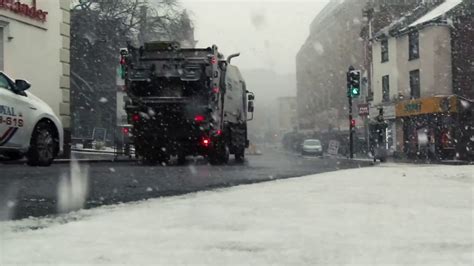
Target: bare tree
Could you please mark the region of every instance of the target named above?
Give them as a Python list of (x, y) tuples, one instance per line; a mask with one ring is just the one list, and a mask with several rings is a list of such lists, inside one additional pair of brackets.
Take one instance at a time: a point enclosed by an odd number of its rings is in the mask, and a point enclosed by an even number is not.
[(121, 47), (125, 47), (128, 43), (139, 44), (145, 41), (156, 40), (169, 40), (184, 41), (188, 38), (193, 38), (193, 30), (192, 23), (186, 12), (180, 9), (176, 0), (156, 0), (152, 1), (140, 0), (81, 0), (76, 2), (71, 11), (71, 67), (73, 135), (81, 137), (90, 136), (94, 127), (101, 127), (111, 129), (115, 126), (116, 102), (116, 70), (118, 66), (119, 58), (118, 52)]

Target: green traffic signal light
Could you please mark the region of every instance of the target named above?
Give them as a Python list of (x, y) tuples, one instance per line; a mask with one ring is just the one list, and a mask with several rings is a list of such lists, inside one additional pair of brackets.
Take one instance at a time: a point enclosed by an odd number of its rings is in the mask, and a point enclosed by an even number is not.
[(361, 71), (359, 70), (354, 70), (353, 68), (347, 73), (348, 93), (348, 97), (352, 97), (353, 98), (357, 97), (361, 95), (361, 91), (360, 87), (361, 81)]
[(126, 77), (126, 73), (125, 66), (120, 66), (117, 71), (118, 76), (122, 79), (125, 79)]
[(352, 88), (351, 92), (352, 96), (359, 96), (360, 94), (360, 89), (358, 88)]

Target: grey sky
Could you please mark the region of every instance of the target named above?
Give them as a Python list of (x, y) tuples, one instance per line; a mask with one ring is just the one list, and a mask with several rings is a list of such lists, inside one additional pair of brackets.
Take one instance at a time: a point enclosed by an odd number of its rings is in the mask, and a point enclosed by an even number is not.
[(180, 0), (182, 6), (188, 9), (195, 23), (195, 36), (198, 41), (198, 46), (206, 47), (215, 43), (226, 56), (235, 52), (241, 52), (242, 56), (235, 61), (242, 69), (268, 68), (280, 73), (295, 73), (295, 55), (308, 36), (310, 23), (329, 0), (288, 0), (280, 1), (262, 0), (258, 1), (242, 0)]

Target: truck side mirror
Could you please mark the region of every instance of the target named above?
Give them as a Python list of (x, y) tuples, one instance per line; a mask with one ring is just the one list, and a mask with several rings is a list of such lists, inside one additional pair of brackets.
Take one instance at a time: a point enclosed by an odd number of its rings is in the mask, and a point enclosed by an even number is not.
[(246, 119), (248, 120), (246, 121), (252, 121), (254, 117), (254, 103), (253, 101), (249, 101), (248, 104), (247, 108), (248, 113), (251, 113), (251, 117)]
[(254, 111), (254, 103), (253, 101), (249, 101), (248, 104), (248, 111), (249, 113), (253, 113)]

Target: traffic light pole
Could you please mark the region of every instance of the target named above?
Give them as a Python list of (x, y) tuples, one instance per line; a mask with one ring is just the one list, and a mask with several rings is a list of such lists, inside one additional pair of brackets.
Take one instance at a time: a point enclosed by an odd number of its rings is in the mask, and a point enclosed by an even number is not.
[(350, 95), (348, 96), (349, 106), (349, 145), (350, 155), (350, 159), (353, 159), (354, 157), (353, 137), (353, 122), (352, 124), (353, 119), (352, 96)]
[(350, 159), (354, 159), (354, 147), (353, 143), (354, 135), (353, 128), (354, 130), (353, 117), (353, 98), (360, 95), (360, 71), (356, 71), (354, 67), (350, 66), (347, 73), (347, 89), (348, 93), (347, 93), (349, 104), (349, 155)]

